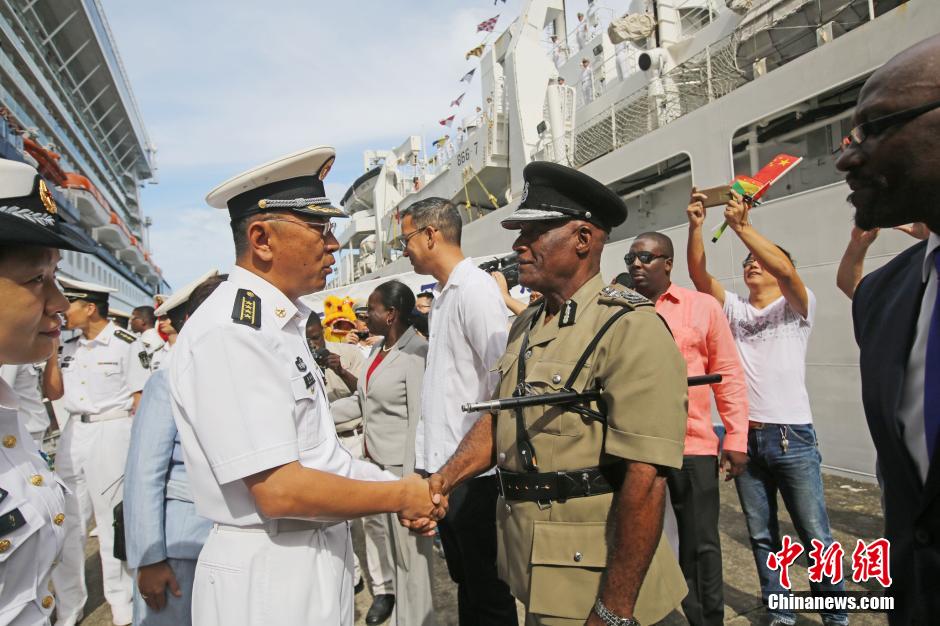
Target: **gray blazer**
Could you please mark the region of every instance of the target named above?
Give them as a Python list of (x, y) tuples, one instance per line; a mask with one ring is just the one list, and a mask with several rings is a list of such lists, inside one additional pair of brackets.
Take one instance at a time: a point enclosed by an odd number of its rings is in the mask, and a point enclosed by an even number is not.
[(357, 392), (351, 396), (335, 401), (331, 406), (335, 422), (339, 423), (362, 417), (364, 426), (365, 442), (371, 459), (380, 465), (401, 470), (404, 475), (414, 472), (416, 433), (421, 410), (421, 393), (428, 347), (427, 341), (411, 327), (403, 334), (375, 370), (368, 385), (365, 376), (384, 344), (378, 344), (363, 366), (358, 379)]

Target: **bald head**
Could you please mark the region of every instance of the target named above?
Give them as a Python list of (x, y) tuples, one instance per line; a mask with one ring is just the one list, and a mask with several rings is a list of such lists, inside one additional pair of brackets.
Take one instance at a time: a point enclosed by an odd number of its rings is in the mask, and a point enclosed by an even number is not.
[(849, 199), (856, 208), (855, 222), (861, 228), (867, 230), (877, 227), (889, 227), (912, 222), (926, 222), (933, 232), (940, 232), (940, 207), (933, 200), (940, 191), (940, 34), (920, 42), (898, 54), (873, 74), (862, 88), (854, 115), (855, 139), (838, 160), (837, 168), (847, 173), (846, 181), (852, 190)]

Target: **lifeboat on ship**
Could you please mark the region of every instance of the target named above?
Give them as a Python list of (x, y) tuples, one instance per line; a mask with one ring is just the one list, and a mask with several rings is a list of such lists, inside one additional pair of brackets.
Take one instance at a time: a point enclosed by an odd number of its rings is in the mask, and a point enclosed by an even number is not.
[(131, 239), (132, 235), (127, 227), (115, 211), (109, 211), (109, 221), (105, 224), (92, 229), (92, 235), (94, 239), (116, 254), (122, 251), (131, 245)]
[(75, 172), (67, 172), (65, 181), (66, 193), (79, 213), (82, 224), (92, 228), (110, 223), (112, 211), (107, 201), (96, 187), (87, 177)]
[(23, 141), (24, 150), (36, 161), (36, 166), (39, 173), (46, 181), (60, 187), (64, 187), (66, 182), (66, 174), (59, 164), (61, 157), (60, 155), (43, 147), (31, 138), (24, 136)]

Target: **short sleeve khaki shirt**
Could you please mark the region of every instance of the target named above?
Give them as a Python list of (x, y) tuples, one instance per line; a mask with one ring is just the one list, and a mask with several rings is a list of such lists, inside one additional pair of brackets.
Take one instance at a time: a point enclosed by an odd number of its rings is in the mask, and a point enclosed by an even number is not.
[[(497, 397), (510, 397), (517, 384), (518, 359), (525, 359), (526, 382), (535, 394), (561, 391), (580, 357), (603, 324), (623, 307), (632, 308), (609, 328), (571, 387), (579, 392), (599, 385), (607, 411), (608, 429), (600, 423), (560, 407), (530, 407), (523, 410), (526, 429), (533, 445), (539, 472), (567, 471), (616, 463), (623, 459), (670, 467), (681, 467), (687, 417), (686, 365), (664, 322), (658, 317), (652, 304), (632, 291), (602, 295), (605, 285), (598, 274), (574, 294), (563, 312), (546, 323), (541, 308), (534, 306), (519, 316), (511, 329), (506, 353), (497, 364), (501, 376)], [(597, 595), (602, 570), (608, 565), (605, 527), (614, 494), (573, 498), (545, 509), (536, 502), (498, 501), (499, 573), (532, 614), (582, 619), (587, 617)], [(677, 562), (666, 540), (662, 537), (637, 600), (635, 615), (642, 624), (658, 621), (681, 602), (686, 590)], [(516, 447), (515, 411), (500, 411), (496, 417), (497, 466), (512, 473), (525, 471)], [(529, 336), (527, 351), (519, 355), (526, 332)]]

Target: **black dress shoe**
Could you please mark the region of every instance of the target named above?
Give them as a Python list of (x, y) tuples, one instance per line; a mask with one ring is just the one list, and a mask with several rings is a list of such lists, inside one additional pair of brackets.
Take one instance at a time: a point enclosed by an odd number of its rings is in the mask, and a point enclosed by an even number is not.
[(391, 616), (395, 601), (395, 596), (392, 594), (380, 594), (375, 597), (365, 619), (366, 624), (370, 626), (376, 626), (383, 623)]
[(354, 593), (357, 595), (364, 590), (364, 582), (365, 582), (363, 577), (360, 577), (354, 588)]

